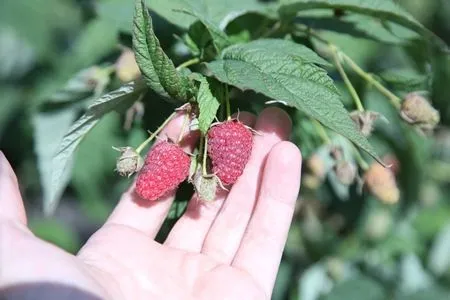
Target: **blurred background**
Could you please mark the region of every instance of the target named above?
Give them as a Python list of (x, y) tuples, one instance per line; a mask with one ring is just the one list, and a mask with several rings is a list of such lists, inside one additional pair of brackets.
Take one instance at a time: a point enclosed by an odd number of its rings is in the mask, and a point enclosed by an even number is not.
[[(421, 91), (441, 113), (441, 123), (433, 134), (425, 137), (402, 122), (388, 101), (354, 74), (349, 73), (367, 109), (381, 113), (389, 122), (378, 122), (370, 139), (385, 160), (393, 164), (401, 197), (398, 203), (390, 205), (359, 189), (358, 184), (343, 186), (326, 170), (327, 158), (321, 156), (322, 142), (313, 125), (303, 114), (287, 108), (294, 122), (293, 140), (301, 147), (306, 163), (303, 186), (298, 207), (280, 269), (273, 299), (450, 299), (450, 101), (450, 60), (448, 56), (433, 54), (416, 45), (397, 43), (397, 38), (379, 33), (379, 37), (384, 43), (365, 37), (330, 31), (324, 26), (323, 34), (366, 70), (374, 74), (400, 97), (414, 91)], [(30, 227), (36, 235), (74, 253), (104, 221), (131, 180), (119, 177), (114, 171), (117, 154), (111, 146), (137, 146), (147, 135), (146, 130), (155, 130), (175, 107), (150, 92), (137, 106), (107, 115), (84, 139), (76, 152), (71, 175), (56, 212), (52, 217), (44, 217), (42, 204), (49, 185), (51, 160), (63, 136), (71, 125), (95, 98), (138, 76), (130, 51), (133, 0), (2, 0), (0, 11), (0, 147), (16, 171), (26, 205)], [(399, 4), (450, 45), (450, 0), (397, 0)], [(163, 47), (176, 65), (188, 59), (188, 49), (179, 41), (184, 31), (154, 15), (155, 31)], [(232, 104), (234, 110), (261, 111), (265, 99), (251, 93), (234, 92)], [(177, 200), (159, 237), (161, 241), (182, 211), (193, 190), (185, 184), (177, 194)], [(266, 21), (264, 17), (250, 14), (238, 18), (227, 26), (227, 33), (238, 36), (247, 25)], [(351, 108), (351, 99), (335, 71), (331, 69), (330, 74), (342, 90), (343, 101)], [(368, 20), (358, 20), (361, 29), (377, 34), (377, 27)], [(319, 158), (319, 170), (313, 160)]]

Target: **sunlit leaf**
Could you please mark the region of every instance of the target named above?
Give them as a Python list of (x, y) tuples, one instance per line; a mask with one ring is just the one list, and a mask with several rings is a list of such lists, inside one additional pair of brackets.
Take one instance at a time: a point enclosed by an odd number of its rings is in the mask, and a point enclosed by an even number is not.
[(71, 166), (73, 159), (73, 155), (77, 147), (84, 137), (97, 123), (105, 114), (114, 110), (125, 103), (130, 104), (137, 99), (140, 94), (145, 91), (145, 85), (139, 81), (135, 81), (127, 84), (116, 90), (104, 95), (98, 99), (90, 106), (85, 114), (73, 124), (65, 135), (53, 159), (52, 164), (51, 189), (44, 201), (44, 210), (47, 214), (51, 214), (57, 206), (60, 197), (65, 188), (67, 181), (62, 179), (69, 178), (67, 174), (71, 172)]

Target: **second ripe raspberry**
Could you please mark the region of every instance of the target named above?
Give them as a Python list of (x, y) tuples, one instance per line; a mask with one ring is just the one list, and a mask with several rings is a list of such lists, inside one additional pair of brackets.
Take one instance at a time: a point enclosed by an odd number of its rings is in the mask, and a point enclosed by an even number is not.
[(213, 173), (220, 179), (222, 183), (227, 185), (235, 183), (242, 174), (251, 154), (253, 141), (253, 134), (245, 125), (237, 120), (230, 120), (214, 126), (208, 131), (208, 154), (211, 160)]

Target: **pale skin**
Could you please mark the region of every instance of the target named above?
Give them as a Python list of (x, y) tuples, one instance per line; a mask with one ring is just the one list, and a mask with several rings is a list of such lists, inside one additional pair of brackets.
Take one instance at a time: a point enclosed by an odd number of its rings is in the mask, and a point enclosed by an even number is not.
[[(298, 195), (301, 169), (301, 153), (295, 145), (287, 141), (291, 130), (291, 123), (286, 113), (276, 108), (267, 108), (257, 117), (248, 113), (240, 113), (239, 119), (259, 132), (254, 138), (254, 147), (249, 161), (243, 174), (229, 192), (222, 192), (216, 201), (205, 204), (193, 198), (184, 214), (178, 221), (163, 244), (157, 243), (154, 239), (173, 201), (173, 195), (144, 206), (133, 192), (133, 187), (123, 195), (111, 215), (100, 229), (89, 239), (76, 256), (70, 254), (34, 236), (27, 227), (27, 219), (15, 174), (4, 155), (0, 153), (0, 298), (14, 287), (20, 290), (31, 284), (38, 287), (45, 284), (71, 288), (82, 291), (83, 297), (73, 292), (62, 293), (57, 299), (206, 299), (270, 299)], [(178, 135), (183, 122), (181, 114), (170, 122), (161, 134), (175, 139)], [(40, 288), (33, 290), (33, 297), (24, 299), (44, 299)]]

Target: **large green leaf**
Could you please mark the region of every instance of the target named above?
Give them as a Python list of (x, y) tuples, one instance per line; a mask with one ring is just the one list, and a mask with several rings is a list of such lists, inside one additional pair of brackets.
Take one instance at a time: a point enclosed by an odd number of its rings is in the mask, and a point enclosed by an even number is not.
[(202, 78), (199, 89), (197, 97), (197, 101), (199, 106), (199, 115), (198, 119), (200, 131), (204, 134), (207, 132), (216, 115), (218, 109), (220, 105), (219, 100), (211, 93), (210, 86), (206, 78)]
[(134, 11), (134, 4), (132, 1), (114, 0), (100, 0), (94, 2), (95, 7), (98, 18), (103, 21), (107, 21), (112, 25), (114, 29), (118, 29), (125, 32), (131, 32), (133, 15)]
[(2, 0), (0, 11), (0, 27), (8, 27), (13, 29), (19, 36), (22, 39), (36, 51), (41, 58), (49, 59), (53, 59), (56, 51), (58, 39), (55, 33), (59, 32), (62, 37), (78, 28), (81, 22), (81, 11), (72, 0), (35, 0), (31, 1), (17, 0)]
[[(198, 13), (194, 11), (184, 11), (188, 14), (193, 16), (197, 18), (201, 24), (199, 24), (196, 22), (191, 25), (189, 29), (189, 35), (194, 41), (200, 49), (206, 45), (211, 43), (214, 45), (216, 53), (220, 53), (220, 51), (230, 45), (231, 43), (227, 35), (216, 25), (211, 21)], [(208, 33), (209, 37), (205, 40), (205, 35), (204, 33), (205, 29)], [(197, 41), (199, 40), (197, 34), (200, 34), (202, 42)], [(197, 30), (192, 30), (194, 28)]]
[(398, 5), (392, 1), (384, 0), (283, 0), (279, 8), (280, 15), (294, 16), (298, 11), (317, 9), (339, 9), (365, 15), (367, 15), (384, 20), (394, 22), (421, 34), (428, 39), (435, 45), (442, 50), (449, 51), (447, 45), (440, 38), (435, 35), (416, 20), (407, 12)]
[(387, 296), (381, 285), (367, 277), (360, 276), (355, 278), (350, 279), (336, 285), (330, 292), (327, 296), (322, 299), (327, 300), (357, 300), (361, 299), (370, 300), (382, 300), (387, 299)]
[(108, 20), (98, 19), (94, 19), (85, 26), (75, 41), (71, 49), (62, 59), (60, 68), (65, 72), (69, 74), (97, 63), (100, 60), (112, 52), (118, 43), (118, 31), (115, 27), (114, 23)]
[(440, 231), (436, 237), (430, 250), (428, 255), (428, 267), (431, 272), (437, 276), (441, 276), (450, 270), (450, 223), (447, 223)]
[[(223, 51), (221, 60), (214, 61), (208, 64), (208, 68), (218, 80), (237, 87), (243, 90), (250, 89), (263, 94), (278, 101), (301, 110), (321, 123), (346, 137), (374, 157), (377, 158), (376, 153), (365, 137), (360, 134), (340, 100), (340, 96), (335, 86), (324, 70), (313, 64), (324, 61), (305, 46), (295, 44), (291, 42), (277, 39), (268, 39), (229, 47)], [(278, 49), (283, 51), (274, 51)]]
[(398, 89), (405, 91), (409, 91), (426, 90), (429, 78), (425, 75), (421, 74), (416, 71), (412, 69), (407, 69), (405, 68), (401, 69), (395, 68), (397, 69), (386, 70), (377, 75), (384, 81), (392, 86), (393, 88)]
[(38, 218), (30, 220), (29, 229), (39, 238), (49, 242), (71, 253), (76, 254), (82, 245), (80, 238), (77, 233), (76, 228), (69, 226), (72, 224), (68, 224), (67, 220), (47, 219), (36, 219)]
[[(68, 107), (70, 108), (48, 111), (37, 112), (32, 119), (34, 132), (34, 146), (43, 194), (44, 201), (52, 198), (55, 191), (55, 187), (53, 183), (52, 176), (53, 157), (57, 152), (61, 141), (80, 111), (74, 107)], [(58, 181), (61, 191), (66, 186), (70, 179), (71, 162), (68, 162), (66, 168), (68, 171), (61, 173)]]
[(387, 44), (400, 45), (404, 45), (420, 38), (419, 34), (395, 23), (387, 21), (380, 22), (379, 20), (367, 15), (351, 14), (338, 18), (335, 17), (333, 11), (329, 10), (321, 10), (317, 11), (306, 11), (299, 13), (297, 20), (302, 24), (314, 29), (332, 31), (342, 34), (348, 35), (354, 38), (368, 39)]
[(17, 111), (19, 110), (22, 103), (22, 99), (23, 95), (18, 89), (14, 88), (14, 86), (0, 85), (0, 92), (1, 96), (0, 105), (0, 139), (1, 139), (3, 132), (6, 128), (6, 124), (10, 121)]
[(32, 69), (36, 62), (36, 53), (33, 49), (30, 44), (23, 40), (15, 30), (7, 26), (2, 26), (0, 23), (0, 81), (10, 82), (10, 81), (19, 79)]
[(90, 106), (85, 114), (73, 124), (64, 137), (52, 161), (51, 187), (47, 197), (44, 198), (44, 210), (47, 214), (51, 214), (57, 206), (60, 197), (67, 183), (67, 179), (71, 171), (71, 166), (73, 158), (73, 154), (84, 137), (98, 122), (104, 115), (114, 110), (123, 105), (130, 104), (137, 99), (138, 95), (145, 91), (145, 83), (138, 81), (129, 83), (116, 90), (104, 95), (98, 99)]
[(179, 0), (147, 0), (148, 7), (172, 23), (178, 26), (186, 29), (195, 21), (194, 17), (176, 12), (182, 10), (194, 12), (209, 20), (223, 30), (229, 22), (240, 16), (250, 12), (258, 13), (270, 16), (274, 16), (273, 5), (265, 4), (257, 0)]
[(177, 72), (172, 61), (167, 56), (164, 52), (153, 30), (152, 20), (143, 0), (137, 0), (136, 3), (134, 20), (133, 25), (133, 46), (135, 53), (137, 62), (145, 80), (148, 86), (156, 92), (163, 96), (174, 98), (181, 101), (187, 101), (192, 97), (193, 85), (187, 77)]
[(434, 286), (427, 288), (411, 294), (412, 293), (403, 293), (394, 298), (396, 300), (447, 300), (450, 292), (448, 289), (441, 286), (435, 284)]

